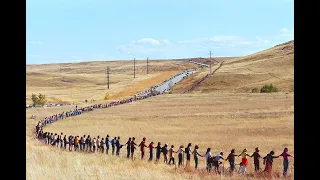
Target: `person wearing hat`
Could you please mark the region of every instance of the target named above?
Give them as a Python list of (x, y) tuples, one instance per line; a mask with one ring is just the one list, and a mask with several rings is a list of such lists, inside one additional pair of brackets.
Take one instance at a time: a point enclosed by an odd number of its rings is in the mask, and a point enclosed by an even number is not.
[(241, 156), (242, 158), (242, 167), (241, 165), (242, 169), (242, 174), (245, 174), (246, 173), (246, 169), (248, 164), (248, 161), (247, 156), (251, 156), (247, 154), (247, 148), (245, 148), (242, 152), (242, 153), (238, 155), (238, 157)]

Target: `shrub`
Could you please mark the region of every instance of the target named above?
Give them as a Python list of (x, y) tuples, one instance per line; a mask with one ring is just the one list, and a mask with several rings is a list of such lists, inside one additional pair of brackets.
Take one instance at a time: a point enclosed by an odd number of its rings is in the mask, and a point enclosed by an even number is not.
[(267, 93), (278, 92), (279, 91), (278, 88), (277, 88), (271, 84), (269, 85), (264, 85), (260, 90), (261, 93)]

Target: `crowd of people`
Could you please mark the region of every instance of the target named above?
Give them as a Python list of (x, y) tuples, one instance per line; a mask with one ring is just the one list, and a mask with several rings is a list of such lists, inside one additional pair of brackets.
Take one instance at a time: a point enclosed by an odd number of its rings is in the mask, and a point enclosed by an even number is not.
[(108, 133), (105, 138), (101, 136), (93, 137), (89, 135), (84, 135), (80, 137), (79, 135), (67, 135), (62, 133), (44, 132), (43, 127), (54, 122), (67, 118), (67, 117), (80, 115), (98, 108), (106, 108), (136, 101), (163, 94), (159, 92), (155, 92), (150, 89), (148, 92), (143, 95), (132, 97), (118, 101), (111, 102), (106, 104), (97, 104), (85, 107), (78, 108), (78, 106), (73, 110), (56, 114), (39, 121), (35, 130), (36, 138), (42, 143), (54, 146), (71, 151), (87, 153), (103, 153), (120, 156), (120, 152), (123, 146), (126, 146), (126, 158), (134, 160), (135, 158), (135, 151), (138, 147), (140, 151), (140, 158), (144, 160), (148, 149), (149, 155), (148, 161), (154, 161), (159, 162), (162, 154), (163, 158), (163, 162), (167, 164), (175, 164), (175, 154), (178, 154), (178, 167), (184, 167), (184, 156), (186, 159), (186, 166), (190, 166), (191, 156), (193, 156), (194, 164), (195, 164), (194, 168), (198, 170), (199, 161), (200, 157), (204, 157), (206, 165), (206, 170), (209, 172), (221, 173), (220, 166), (222, 160), (230, 162), (230, 174), (234, 172), (236, 163), (235, 162), (235, 157), (241, 157), (240, 167), (241, 166), (239, 173), (246, 174), (248, 163), (248, 157), (253, 158), (253, 163), (255, 168), (255, 172), (261, 172), (260, 161), (262, 159), (265, 166), (263, 173), (271, 174), (273, 165), (273, 159), (282, 156), (283, 158), (283, 175), (286, 176), (288, 172), (289, 164), (289, 157), (294, 157), (288, 153), (288, 148), (284, 148), (283, 152), (277, 156), (275, 156), (275, 152), (272, 151), (262, 158), (259, 147), (256, 147), (252, 155), (248, 155), (246, 147), (240, 154), (236, 154), (236, 149), (231, 149), (231, 151), (225, 159), (224, 154), (225, 153), (221, 152), (215, 156), (211, 154), (211, 148), (207, 148), (207, 152), (203, 154), (199, 152), (199, 146), (196, 144), (192, 150), (192, 143), (190, 143), (185, 147), (181, 144), (176, 151), (174, 145), (169, 145), (166, 143), (162, 146), (161, 142), (157, 142), (157, 146), (152, 140), (149, 144), (145, 136), (139, 144), (134, 137), (129, 137), (125, 144), (121, 143), (120, 136), (110, 137)]

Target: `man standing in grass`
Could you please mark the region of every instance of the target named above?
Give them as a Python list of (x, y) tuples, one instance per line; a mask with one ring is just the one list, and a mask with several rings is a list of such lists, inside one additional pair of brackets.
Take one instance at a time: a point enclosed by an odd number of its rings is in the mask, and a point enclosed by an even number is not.
[(139, 145), (141, 153), (141, 159), (144, 159), (145, 151), (145, 147), (148, 147), (145, 145), (146, 141), (145, 143), (146, 139), (144, 136), (143, 139)]

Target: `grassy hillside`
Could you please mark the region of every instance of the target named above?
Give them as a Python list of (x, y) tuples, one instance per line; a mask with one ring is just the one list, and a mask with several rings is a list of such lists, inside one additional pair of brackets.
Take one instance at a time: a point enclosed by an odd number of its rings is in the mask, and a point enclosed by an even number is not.
[[(222, 92), (252, 92), (252, 89), (257, 88), (259, 89), (266, 84), (272, 84), (278, 88), (282, 92), (294, 92), (294, 41), (290, 41), (266, 50), (249, 55), (244, 57), (240, 57), (227, 60), (224, 62), (222, 67), (212, 76), (203, 81), (200, 85), (191, 92), (195, 93)], [(186, 85), (190, 84), (189, 79), (193, 77), (189, 77), (180, 83), (175, 89), (175, 93), (180, 93), (182, 89), (186, 89)], [(204, 75), (198, 77), (197, 80), (200, 80), (206, 73), (202, 74)], [(215, 65), (211, 68), (214, 70), (219, 65)]]

